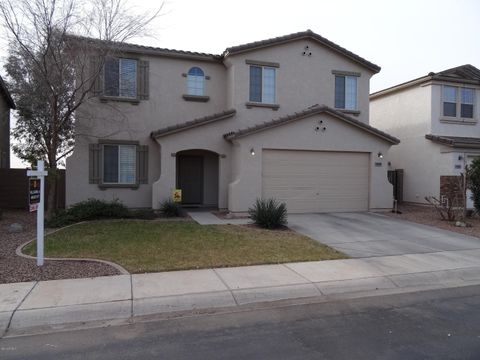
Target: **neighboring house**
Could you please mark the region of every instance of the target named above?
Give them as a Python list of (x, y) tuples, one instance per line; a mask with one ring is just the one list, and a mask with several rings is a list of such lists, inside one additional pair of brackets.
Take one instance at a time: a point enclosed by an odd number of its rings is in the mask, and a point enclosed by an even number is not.
[(159, 207), (160, 202), (170, 198), (174, 189), (182, 189), (182, 204), (227, 209), (234, 212), (244, 212), (260, 197), (273, 197), (286, 202), (289, 212), (360, 211), (390, 208), (392, 203), (392, 187), (387, 178), (385, 155), (397, 139), (369, 125), (369, 79), (381, 69), (376, 65), (310, 31), (306, 31), (276, 38), (228, 48), (220, 55), (216, 55), (132, 45), (122, 46), (123, 56), (106, 61), (103, 78), (96, 83), (95, 90), (99, 97), (77, 111), (77, 133), (75, 151), (67, 162), (67, 206), (87, 198), (118, 199), (130, 207)]
[(15, 109), (15, 105), (13, 100), (2, 78), (0, 76), (0, 168), (10, 168), (10, 109)]
[[(404, 169), (403, 190), (403, 197), (406, 202), (425, 203), (425, 197), (433, 196), (438, 198), (446, 192), (443, 190), (454, 175), (459, 175), (473, 158), (480, 155), (480, 70), (470, 64), (427, 75), (371, 94), (370, 99), (371, 124), (398, 137), (401, 141), (400, 145), (393, 147), (389, 153), (389, 159), (392, 169)], [(472, 206), (470, 201), (468, 207)]]

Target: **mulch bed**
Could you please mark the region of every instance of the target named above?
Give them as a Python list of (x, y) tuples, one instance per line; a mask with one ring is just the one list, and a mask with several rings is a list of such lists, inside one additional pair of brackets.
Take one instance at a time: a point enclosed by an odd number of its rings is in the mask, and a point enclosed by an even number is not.
[(432, 206), (412, 205), (401, 205), (398, 210), (402, 212), (401, 214), (397, 214), (389, 212), (381, 213), (391, 217), (392, 217), (432, 226), (459, 233), (471, 236), (480, 237), (480, 217), (476, 215), (465, 220), (467, 224), (471, 225), (471, 227), (459, 227), (455, 226), (455, 222), (449, 222), (441, 219), (437, 211)]
[[(45, 261), (44, 266), (40, 267), (36, 266), (36, 261), (20, 257), (16, 255), (15, 251), (18, 246), (27, 241), (35, 238), (36, 234), (36, 213), (28, 213), (27, 211), (15, 210), (7, 210), (3, 212), (3, 217), (0, 221), (0, 283), (6, 283), (30, 281), (62, 279), (81, 278), (100, 276), (115, 275), (120, 274), (117, 270), (109, 265), (88, 261)], [(13, 223), (19, 223), (24, 226), (24, 230), (19, 233), (8, 233), (8, 226)]]

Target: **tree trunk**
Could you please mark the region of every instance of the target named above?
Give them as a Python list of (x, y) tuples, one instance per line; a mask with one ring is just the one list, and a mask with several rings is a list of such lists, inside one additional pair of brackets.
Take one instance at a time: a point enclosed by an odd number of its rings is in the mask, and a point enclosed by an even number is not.
[(48, 190), (47, 205), (46, 218), (49, 219), (54, 214), (57, 209), (57, 192), (58, 176), (58, 172), (56, 167), (52, 167), (48, 169), (47, 181), (49, 192)]

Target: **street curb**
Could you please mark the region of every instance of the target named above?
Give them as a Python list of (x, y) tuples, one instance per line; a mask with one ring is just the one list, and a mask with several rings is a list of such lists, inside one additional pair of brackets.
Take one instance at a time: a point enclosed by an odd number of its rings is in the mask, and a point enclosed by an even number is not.
[[(162, 311), (133, 314), (129, 313), (131, 299), (121, 301), (76, 305), (54, 308), (22, 310), (17, 311), (7, 332), (2, 338), (12, 338), (33, 335), (105, 327), (117, 324), (122, 325), (154, 321), (175, 319), (199, 316), (241, 312), (313, 304), (327, 303), (337, 301), (370, 298), (381, 296), (395, 295), (429, 291), (478, 286), (480, 282), (455, 286), (448, 286), (442, 285), (387, 289), (379, 289), (375, 291), (362, 291), (293, 298), (285, 298), (276, 300), (249, 302), (244, 304), (236, 305), (225, 299), (225, 292), (211, 293), (203, 293), (205, 303), (198, 307), (173, 307)], [(177, 298), (182, 301), (186, 300), (191, 306), (191, 301), (184, 295), (170, 297), (170, 299)], [(143, 299), (133, 300), (134, 303)], [(207, 295), (214, 295), (209, 299)], [(161, 304), (162, 308), (167, 304)]]

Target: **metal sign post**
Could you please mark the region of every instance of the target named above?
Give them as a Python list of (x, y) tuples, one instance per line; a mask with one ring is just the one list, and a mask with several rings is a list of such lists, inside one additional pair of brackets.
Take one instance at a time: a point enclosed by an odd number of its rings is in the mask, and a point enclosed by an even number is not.
[[(41, 267), (44, 263), (44, 219), (45, 185), (44, 187), (45, 177), (49, 174), (44, 168), (44, 160), (37, 160), (37, 170), (28, 170), (26, 175), (30, 177), (35, 176), (40, 183), (40, 193), (39, 200), (37, 196), (38, 194), (38, 190), (37, 186), (33, 186), (32, 193), (28, 195), (30, 195), (30, 199), (38, 200), (38, 203), (35, 207), (37, 212), (37, 265)], [(34, 206), (31, 210), (35, 211)]]

